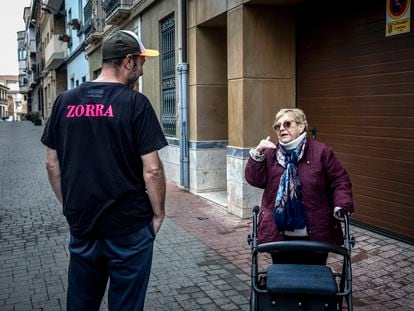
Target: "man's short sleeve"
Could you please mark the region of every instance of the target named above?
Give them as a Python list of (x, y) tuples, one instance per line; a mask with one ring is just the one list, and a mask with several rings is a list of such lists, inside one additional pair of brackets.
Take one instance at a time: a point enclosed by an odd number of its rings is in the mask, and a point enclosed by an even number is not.
[(61, 95), (59, 95), (55, 101), (52, 110), (51, 114), (47, 122), (43, 133), (41, 138), (41, 142), (48, 147), (52, 149), (56, 149), (55, 137), (56, 133), (55, 134), (56, 121), (55, 121), (58, 116), (57, 107)]
[(168, 145), (156, 115), (149, 101), (146, 97), (143, 97), (142, 104), (143, 102), (143, 109), (138, 112), (134, 119), (135, 137), (137, 143), (139, 155), (144, 155), (150, 153), (154, 151), (159, 150)]

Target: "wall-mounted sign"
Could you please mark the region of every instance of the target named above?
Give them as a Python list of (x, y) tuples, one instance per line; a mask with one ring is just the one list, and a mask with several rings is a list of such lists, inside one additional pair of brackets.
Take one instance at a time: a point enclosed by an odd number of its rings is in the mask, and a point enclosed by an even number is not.
[(386, 36), (390, 36), (408, 32), (410, 32), (410, 23), (411, 15), (410, 17), (411, 5), (411, 0), (386, 0)]

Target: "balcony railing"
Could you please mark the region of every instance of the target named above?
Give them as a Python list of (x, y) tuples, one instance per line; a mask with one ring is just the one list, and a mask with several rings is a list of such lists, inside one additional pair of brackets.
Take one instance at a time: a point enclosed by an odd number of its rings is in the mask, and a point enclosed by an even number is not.
[(18, 63), (18, 68), (23, 70), (24, 69), (26, 68), (26, 60), (19, 60)]
[(110, 25), (113, 25), (118, 24), (130, 15), (130, 10), (132, 6), (133, 2), (133, 0), (102, 0), (102, 6), (106, 14), (106, 23)]
[(66, 43), (59, 40), (59, 35), (57, 34), (53, 34), (55, 35), (52, 35), (50, 40), (45, 49), (45, 69), (49, 70), (53, 70), (59, 67), (64, 61), (66, 57), (66, 50), (67, 45)]
[(84, 24), (82, 29), (86, 38), (92, 33), (94, 29), (93, 24), (93, 20), (92, 11), (93, 13), (92, 6), (92, 0), (89, 0), (85, 6), (84, 9)]
[(101, 1), (88, 0), (87, 4), (84, 8), (84, 17), (85, 19), (83, 31), (85, 34), (85, 40), (87, 44), (97, 44), (102, 40), (103, 32), (105, 25), (105, 14), (102, 5)]

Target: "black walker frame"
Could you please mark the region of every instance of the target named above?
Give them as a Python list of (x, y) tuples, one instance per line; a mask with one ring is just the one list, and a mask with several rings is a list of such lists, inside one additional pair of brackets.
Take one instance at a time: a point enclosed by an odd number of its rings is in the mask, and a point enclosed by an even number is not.
[[(352, 311), (352, 283), (351, 250), (355, 243), (354, 238), (350, 236), (349, 227), (349, 215), (345, 211), (342, 215), (342, 221), (344, 232), (344, 245), (340, 246), (330, 243), (325, 243), (313, 241), (282, 241), (259, 244), (257, 242), (257, 222), (259, 207), (255, 206), (253, 210), (253, 231), (248, 237), (248, 242), (251, 247), (252, 260), (251, 271), (251, 288), (250, 311), (284, 310), (288, 311), (299, 310), (313, 311), (320, 310), (342, 310), (343, 299), (346, 301), (348, 311)], [(266, 253), (280, 250), (317, 251), (337, 254), (343, 257), (341, 273), (334, 273), (328, 266), (304, 265), (295, 265), (273, 264), (267, 267), (267, 271), (259, 271), (258, 257), (260, 253)]]

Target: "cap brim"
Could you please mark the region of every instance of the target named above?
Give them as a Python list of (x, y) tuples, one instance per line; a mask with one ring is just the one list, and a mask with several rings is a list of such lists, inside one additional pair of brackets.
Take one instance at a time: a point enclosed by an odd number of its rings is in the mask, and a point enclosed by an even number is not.
[(146, 49), (144, 50), (146, 51), (144, 51), (139, 54), (140, 56), (151, 57), (155, 57), (159, 56), (159, 52), (158, 50)]

